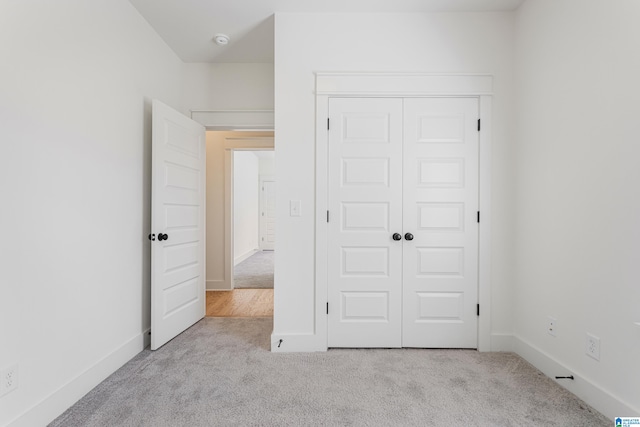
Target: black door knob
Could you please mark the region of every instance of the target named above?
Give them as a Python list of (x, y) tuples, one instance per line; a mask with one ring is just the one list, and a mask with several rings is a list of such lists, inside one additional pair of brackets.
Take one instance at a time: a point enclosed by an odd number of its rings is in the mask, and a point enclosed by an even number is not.
[(409, 241), (413, 240), (414, 236), (410, 233), (406, 233), (404, 236), (405, 239)]
[(159, 233), (158, 236), (158, 241), (168, 240), (168, 236), (167, 234)]
[(149, 240), (153, 241), (157, 240), (155, 238), (155, 234), (149, 234), (149, 237), (148, 235)]
[(392, 237), (394, 239), (392, 240), (398, 241), (402, 239), (402, 238), (401, 234), (397, 233), (394, 233)]

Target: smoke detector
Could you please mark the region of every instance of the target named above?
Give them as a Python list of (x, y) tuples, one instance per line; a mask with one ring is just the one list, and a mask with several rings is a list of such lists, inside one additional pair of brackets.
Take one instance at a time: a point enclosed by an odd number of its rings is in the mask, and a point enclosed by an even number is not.
[(213, 39), (214, 39), (215, 43), (220, 46), (224, 46), (228, 44), (230, 40), (229, 36), (228, 36), (224, 34), (216, 34)]

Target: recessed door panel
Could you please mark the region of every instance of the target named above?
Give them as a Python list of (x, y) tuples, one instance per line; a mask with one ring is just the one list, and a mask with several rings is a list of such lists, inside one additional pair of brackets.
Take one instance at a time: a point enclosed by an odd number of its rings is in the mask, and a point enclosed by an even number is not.
[(362, 277), (379, 276), (388, 277), (389, 269), (389, 247), (372, 248), (370, 247), (342, 247), (342, 276)]
[(418, 314), (416, 322), (421, 323), (430, 322), (434, 323), (451, 322), (462, 322), (464, 314), (464, 294), (461, 292), (417, 292), (416, 297), (418, 305)]
[(464, 119), (464, 114), (458, 114), (454, 113), (446, 115), (442, 114), (428, 114), (424, 113), (417, 116), (417, 123), (418, 137), (416, 142), (421, 143), (464, 143), (465, 128)]
[(460, 232), (464, 230), (464, 203), (418, 203), (417, 227), (422, 230), (439, 231), (443, 232), (447, 231), (456, 232)]
[(342, 203), (342, 231), (365, 232), (389, 232), (389, 203), (385, 202), (371, 203)]
[(389, 297), (388, 292), (343, 292), (341, 303), (341, 321), (346, 322), (354, 321), (357, 322), (388, 322), (389, 318)]
[(345, 113), (342, 114), (343, 137), (342, 139), (343, 143), (362, 143), (367, 144), (386, 143), (390, 143), (390, 134), (389, 129), (390, 117), (388, 113)]
[(465, 168), (464, 159), (460, 158), (429, 158), (418, 160), (418, 186), (428, 188), (464, 188), (464, 176)]
[(388, 187), (389, 183), (389, 158), (343, 158), (343, 185), (346, 186)]

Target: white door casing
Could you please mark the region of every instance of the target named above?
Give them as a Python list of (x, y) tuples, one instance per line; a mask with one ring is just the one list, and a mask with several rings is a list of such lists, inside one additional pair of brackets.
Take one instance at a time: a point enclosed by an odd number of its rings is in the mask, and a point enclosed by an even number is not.
[(275, 232), (276, 215), (275, 211), (276, 207), (275, 203), (276, 185), (274, 178), (261, 178), (260, 187), (260, 250), (274, 250), (275, 244)]
[(328, 224), (328, 273), (329, 281), (328, 346), (333, 347), (401, 347), (402, 255), (402, 242), (393, 240), (391, 235), (402, 231), (402, 99), (336, 99), (329, 100), (330, 118), (328, 164), (329, 212), (333, 215)]
[(205, 316), (205, 184), (206, 170), (205, 131), (204, 127), (154, 99), (152, 109), (152, 199), (151, 222), (152, 231), (151, 252), (151, 350), (157, 349), (196, 322)]
[[(478, 207), (478, 138), (477, 134), (478, 102), (475, 98), (384, 99), (330, 98), (329, 103), (330, 128), (328, 150), (328, 208), (332, 216), (327, 226), (328, 303), (328, 347), (436, 347), (477, 348), (478, 227), (475, 220)], [(393, 240), (394, 232), (403, 236), (399, 241)]]
[(456, 348), (477, 348), (478, 230), (477, 216), (478, 206), (478, 101), (474, 98), (417, 98), (404, 100), (403, 220), (405, 233), (412, 233), (413, 240), (403, 240), (403, 347)]

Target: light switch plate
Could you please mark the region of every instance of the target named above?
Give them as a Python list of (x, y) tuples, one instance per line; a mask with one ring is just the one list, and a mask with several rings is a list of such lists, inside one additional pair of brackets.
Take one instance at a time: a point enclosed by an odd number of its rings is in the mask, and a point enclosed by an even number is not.
[(301, 201), (299, 200), (290, 200), (290, 216), (293, 217), (300, 217), (301, 215)]

